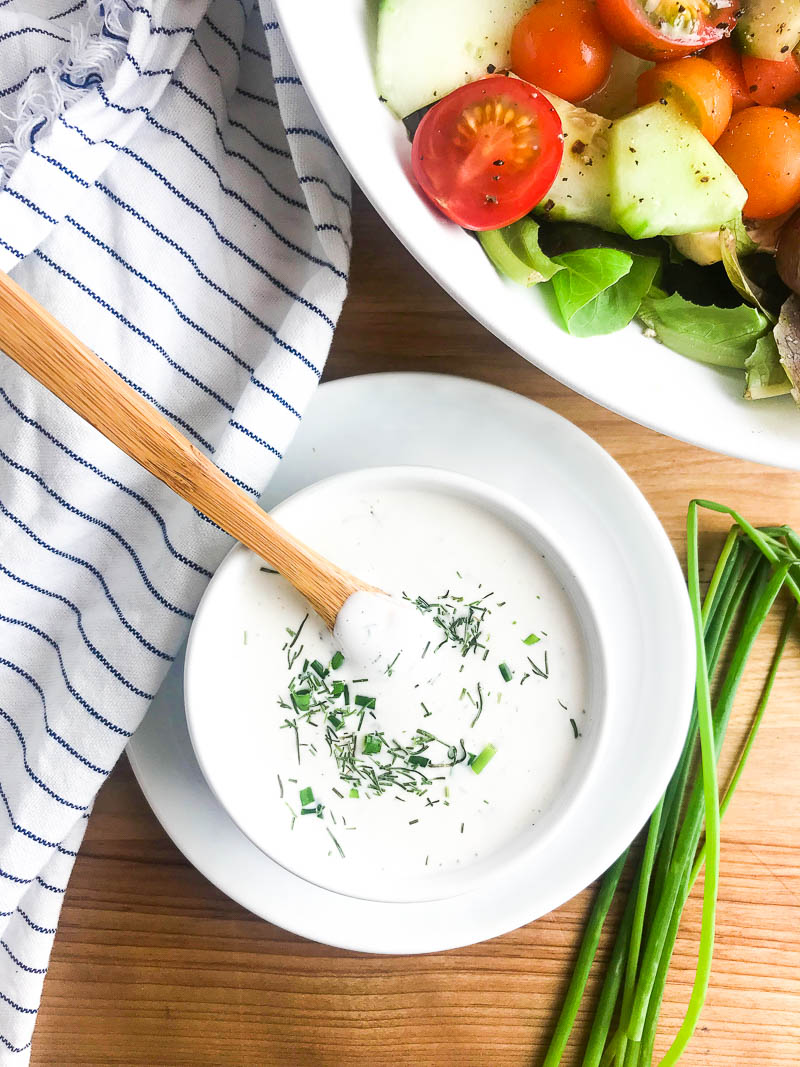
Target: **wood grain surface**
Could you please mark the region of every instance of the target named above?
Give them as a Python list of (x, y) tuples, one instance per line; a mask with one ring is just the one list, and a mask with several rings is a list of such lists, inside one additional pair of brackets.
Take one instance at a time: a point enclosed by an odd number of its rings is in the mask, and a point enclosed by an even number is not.
[[(206, 882), (172, 845), (150, 812), (124, 758), (100, 793), (66, 898), (33, 1045), (32, 1062), (38, 1065), (274, 1065), (278, 1067), (538, 1067), (568, 977), (592, 889), (526, 928), (471, 948), (420, 957), (375, 957), (328, 948), (298, 938), (253, 917)], [(334, 340), (327, 378), (385, 370), (427, 370), (461, 374), (513, 389), (556, 410), (588, 432), (624, 466), (649, 499), (681, 554), (687, 501), (697, 494), (734, 505), (756, 523), (789, 522), (800, 528), (800, 476), (713, 455), (636, 426), (574, 394), (525, 363), (468, 317), (418, 266), (358, 194), (351, 292)], [(797, 1067), (800, 1054), (800, 641), (795, 634), (744, 779), (724, 821), (717, 949), (710, 991), (699, 1031), (682, 1061), (689, 1067)], [(682, 1017), (693, 973), (700, 914), (698, 885), (684, 916), (663, 1009), (660, 1052)], [(743, 686), (729, 737), (741, 739), (770, 650), (767, 634)], [(725, 524), (709, 523), (708, 545)], [(580, 1063), (577, 1052), (569, 1050), (564, 1065)]]

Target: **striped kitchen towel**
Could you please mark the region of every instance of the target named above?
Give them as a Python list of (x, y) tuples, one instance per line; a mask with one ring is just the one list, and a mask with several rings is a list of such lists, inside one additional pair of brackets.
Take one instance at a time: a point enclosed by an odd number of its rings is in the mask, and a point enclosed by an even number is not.
[[(0, 0), (0, 264), (248, 492), (257, 497), (275, 470), (319, 378), (346, 290), (350, 239), (349, 180), (305, 97), (267, 0)], [(0, 352), (0, 1063), (25, 1064), (63, 896), (95, 794), (116, 762), (181, 644), (205, 584), (229, 545), (227, 538), (73, 415)]]

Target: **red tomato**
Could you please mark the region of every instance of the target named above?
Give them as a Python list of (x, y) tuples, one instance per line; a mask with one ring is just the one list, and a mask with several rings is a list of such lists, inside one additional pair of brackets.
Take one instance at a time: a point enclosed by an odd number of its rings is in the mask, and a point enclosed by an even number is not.
[(793, 54), (789, 53), (784, 60), (777, 62), (749, 56), (742, 56), (742, 66), (744, 79), (749, 92), (755, 103), (767, 106), (779, 105), (800, 92), (800, 66)]
[(522, 17), (515, 27), (511, 42), (511, 69), (520, 77), (567, 100), (575, 102), (585, 99), (600, 88), (609, 77), (614, 45), (601, 23), (593, 0), (539, 0)]
[(651, 5), (645, 0), (597, 0), (597, 9), (601, 19), (611, 37), (632, 54), (648, 60), (660, 60), (684, 56), (697, 51), (729, 34), (734, 25), (739, 8), (739, 0), (660, 0), (651, 12), (645, 9)]
[(741, 111), (733, 117), (727, 129), (714, 147), (736, 174), (749, 194), (744, 210), (745, 216), (757, 219), (777, 218), (800, 203), (800, 118), (786, 110), (767, 107), (753, 107)]
[(657, 64), (640, 75), (637, 82), (637, 101), (640, 106), (664, 98), (672, 99), (712, 144), (719, 138), (727, 126), (732, 114), (732, 96), (727, 79), (719, 69), (706, 59), (698, 57), (688, 57)]
[(412, 168), (418, 183), (445, 215), (467, 229), (483, 230), (500, 228), (521, 218), (543, 199), (555, 179), (564, 150), (560, 117), (545, 96), (530, 84), (512, 77), (497, 75), (471, 82), (449, 94), (427, 112), (417, 128), (412, 147)]
[(710, 45), (703, 53), (703, 57), (713, 63), (727, 79), (732, 95), (733, 112), (735, 113), (745, 107), (751, 106), (753, 102), (742, 68), (742, 57), (727, 38)]

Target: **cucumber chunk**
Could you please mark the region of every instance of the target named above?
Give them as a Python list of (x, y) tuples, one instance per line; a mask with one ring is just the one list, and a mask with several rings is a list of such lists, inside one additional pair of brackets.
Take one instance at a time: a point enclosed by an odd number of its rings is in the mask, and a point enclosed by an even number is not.
[(800, 4), (795, 0), (747, 0), (734, 32), (735, 40), (742, 52), (756, 57), (774, 61), (782, 61), (800, 42)]
[(736, 176), (696, 127), (671, 104), (658, 101), (615, 121), (609, 133), (610, 199), (612, 216), (631, 237), (640, 238), (714, 230), (740, 214), (748, 194)]
[(380, 0), (377, 35), (376, 78), (378, 91), (395, 113), (402, 118), (446, 95), (464, 83), (508, 67), (511, 35), (518, 20), (531, 5), (531, 0)]
[(553, 220), (588, 223), (612, 232), (621, 232), (621, 228), (611, 215), (609, 159), (609, 131), (612, 124), (609, 120), (568, 102), (550, 93), (545, 93), (561, 118), (564, 140), (564, 152), (557, 176), (547, 195), (534, 211)]

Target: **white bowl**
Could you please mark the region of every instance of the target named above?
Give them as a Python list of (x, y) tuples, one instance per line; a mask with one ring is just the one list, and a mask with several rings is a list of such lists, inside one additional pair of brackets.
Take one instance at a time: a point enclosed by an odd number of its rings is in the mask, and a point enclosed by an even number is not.
[[(679, 439), (734, 456), (800, 470), (800, 414), (790, 397), (745, 402), (743, 372), (719, 370), (690, 360), (644, 337), (636, 323), (620, 333), (588, 339), (572, 338), (556, 324), (541, 295), (500, 279), (474, 239), (438, 214), (419, 193), (410, 176), (410, 145), (404, 127), (377, 98), (372, 66), (374, 27), (373, 3), (357, 0), (322, 3), (317, 0), (274, 0), (280, 26), (313, 105), (346, 165), (381, 215), (419, 262), (467, 311), (518, 353), (573, 389), (628, 418)], [(413, 295), (399, 291), (393, 295), (413, 313)]]
[[(467, 892), (495, 877), (512, 877), (514, 865), (523, 863), (566, 823), (602, 757), (606, 721), (613, 704), (607, 658), (589, 591), (590, 575), (582, 576), (562, 554), (545, 521), (507, 493), (466, 476), (426, 467), (370, 468), (333, 476), (298, 492), (274, 509), (273, 515), (316, 548), (322, 515), (326, 526), (337, 525), (340, 502), (353, 495), (370, 503), (388, 490), (410, 488), (463, 499), (494, 516), (530, 544), (531, 553), (542, 556), (568, 600), (578, 624), (587, 679), (585, 713), (580, 715), (581, 742), (566, 764), (566, 772), (546, 806), (526, 828), (477, 860), (459, 859), (459, 867), (425, 869), (421, 875), (396, 870), (367, 869), (310, 847), (300, 850), (288, 819), (266, 818), (265, 809), (276, 788), (274, 778), (264, 774), (265, 754), (275, 739), (276, 719), (269, 719), (286, 678), (263, 678), (263, 689), (253, 689), (253, 638), (249, 651), (242, 642), (242, 614), (246, 604), (257, 618), (268, 595), (260, 569), (264, 562), (240, 545), (231, 551), (217, 571), (201, 601), (189, 638), (185, 674), (186, 715), (193, 747), (206, 780), (229, 815), (256, 846), (282, 866), (310, 882), (339, 893), (371, 900), (405, 902), (443, 899)], [(274, 632), (260, 635), (270, 643), (286, 640), (280, 623)], [(373, 581), (368, 561), (361, 561), (362, 571)], [(298, 772), (288, 765), (283, 778)], [(261, 686), (260, 665), (255, 677)]]

